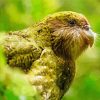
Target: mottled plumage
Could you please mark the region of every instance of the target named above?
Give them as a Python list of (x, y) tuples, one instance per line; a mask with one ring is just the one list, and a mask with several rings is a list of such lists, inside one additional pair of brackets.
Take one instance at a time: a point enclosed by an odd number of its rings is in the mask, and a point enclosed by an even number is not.
[(91, 30), (89, 26), (89, 24), (87, 20), (83, 15), (73, 12), (69, 11), (64, 11), (66, 12), (61, 12), (50, 15), (43, 20), (39, 23), (35, 25), (24, 30), (13, 32), (8, 33), (5, 38), (3, 43), (4, 51), (5, 54), (7, 58), (7, 63), (12, 67), (18, 67), (25, 72), (25, 74), (30, 83), (35, 86), (41, 95), (42, 99), (45, 100), (60, 100), (61, 98), (68, 89), (74, 77), (75, 73), (75, 61), (78, 56), (89, 46), (93, 46), (92, 45), (94, 41), (94, 34)]

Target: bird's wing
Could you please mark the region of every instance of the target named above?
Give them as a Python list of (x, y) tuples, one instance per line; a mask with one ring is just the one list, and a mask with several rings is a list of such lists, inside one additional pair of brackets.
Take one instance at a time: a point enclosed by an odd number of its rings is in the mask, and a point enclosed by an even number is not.
[(19, 67), (25, 70), (30, 69), (31, 66), (33, 61), (39, 58), (42, 51), (42, 49), (38, 47), (38, 46), (34, 40), (29, 34), (25, 34), (25, 32), (21, 31), (15, 31), (17, 32), (12, 32), (7, 35), (6, 36), (4, 40), (4, 44), (3, 42), (4, 48), (4, 52), (7, 57), (7, 61), (10, 66), (15, 67)]
[(58, 78), (59, 73), (60, 75), (61, 69), (59, 69), (60, 65), (60, 61), (58, 61), (58, 59), (53, 52), (52, 49), (48, 48), (45, 48), (42, 52), (40, 58), (37, 60), (33, 62), (31, 70), (29, 71), (27, 75), (28, 79), (32, 85), (34, 85), (40, 93), (41, 95), (42, 93), (42, 96), (43, 100), (49, 100), (47, 99), (58, 100), (55, 98), (59, 98), (60, 94), (60, 90), (57, 84), (56, 83), (56, 82)]
[(53, 100), (57, 100), (63, 96), (66, 91), (69, 87), (71, 82), (72, 81), (74, 76), (72, 72), (72, 67), (74, 67), (74, 63), (73, 63), (69, 61), (69, 63), (65, 63), (67, 62), (63, 59), (55, 55), (51, 48), (45, 48), (42, 52), (40, 58), (33, 62), (31, 69), (28, 73), (28, 75), (27, 73), (28, 79), (32, 85), (36, 86), (38, 90), (40, 93), (41, 95), (42, 93), (43, 100), (49, 100), (47, 99)]

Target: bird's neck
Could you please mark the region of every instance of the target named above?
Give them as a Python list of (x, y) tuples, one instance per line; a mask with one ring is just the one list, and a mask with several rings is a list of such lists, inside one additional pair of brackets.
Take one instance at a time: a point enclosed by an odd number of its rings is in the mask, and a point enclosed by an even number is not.
[(75, 59), (73, 57), (73, 53), (72, 52), (69, 44), (65, 44), (67, 43), (62, 39), (64, 38), (58, 35), (58, 37), (56, 33), (56, 35), (54, 34), (51, 35), (51, 40), (52, 48), (54, 52), (56, 55), (61, 57), (67, 60), (71, 59), (71, 60)]

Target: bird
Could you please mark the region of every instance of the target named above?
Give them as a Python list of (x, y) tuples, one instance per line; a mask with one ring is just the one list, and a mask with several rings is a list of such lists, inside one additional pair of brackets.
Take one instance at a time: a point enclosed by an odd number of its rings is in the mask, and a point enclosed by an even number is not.
[(71, 85), (75, 75), (75, 62), (80, 55), (89, 47), (93, 47), (92, 46), (94, 42), (95, 33), (93, 32), (87, 19), (84, 15), (76, 12), (70, 11), (61, 11), (63, 12), (59, 12), (52, 14), (49, 15), (39, 22), (34, 25), (22, 30), (16, 31), (12, 31), (6, 34), (4, 39), (2, 45), (4, 49), (3, 50), (5, 56), (7, 60), (7, 64), (12, 68), (18, 68), (23, 71), (24, 74), (27, 79), (31, 85), (36, 87), (37, 90), (41, 96), (41, 100), (60, 100), (69, 88)]

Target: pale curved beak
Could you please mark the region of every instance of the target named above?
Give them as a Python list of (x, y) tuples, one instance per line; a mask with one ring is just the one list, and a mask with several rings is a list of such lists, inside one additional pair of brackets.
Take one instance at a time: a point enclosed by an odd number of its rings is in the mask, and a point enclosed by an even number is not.
[(89, 28), (90, 29), (85, 31), (85, 32), (88, 37), (88, 43), (90, 46), (91, 48), (92, 46), (93, 45), (96, 34), (97, 33), (95, 33)]

